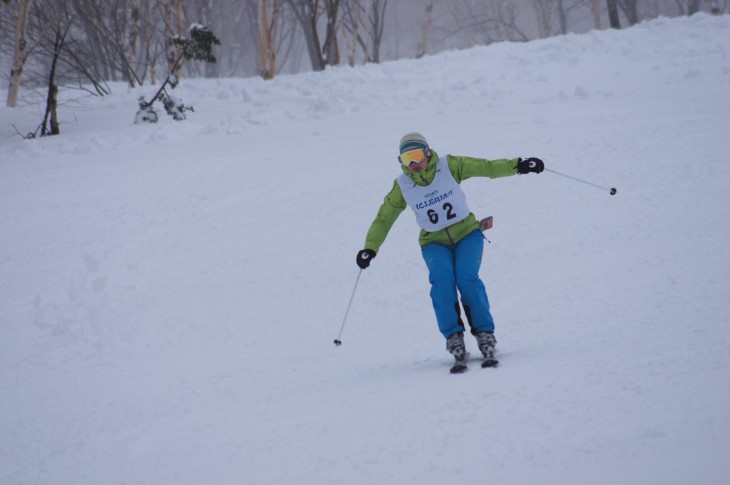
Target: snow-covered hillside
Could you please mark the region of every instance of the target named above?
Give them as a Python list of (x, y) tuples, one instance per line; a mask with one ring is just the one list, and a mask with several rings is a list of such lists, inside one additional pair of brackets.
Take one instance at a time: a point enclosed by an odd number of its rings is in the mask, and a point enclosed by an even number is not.
[[(133, 125), (137, 97), (154, 93), (154, 85), (131, 91), (118, 84), (113, 96), (97, 99), (63, 89), (62, 136), (24, 141), (14, 131), (32, 131), (43, 115), (37, 104), (0, 113), (0, 484), (363, 484), (526, 483), (722, 484), (730, 474), (730, 406), (729, 253), (730, 17), (696, 17), (653, 21), (628, 30), (572, 35), (524, 44), (502, 44), (419, 59), (276, 78), (184, 81), (175, 93), (197, 109), (182, 123), (163, 117), (158, 125)], [(358, 272), (354, 257), (379, 206), (400, 170), (396, 160), (398, 138), (412, 129), (425, 133), (436, 152), (492, 158), (539, 156), (552, 169), (619, 190), (617, 195), (549, 173), (463, 183), (476, 216), (494, 215), (482, 268), (497, 326), (502, 366), (454, 376), (431, 309), (426, 269), (417, 244), (417, 228), (412, 213), (404, 212), (371, 267), (362, 274), (339, 348), (333, 346)]]

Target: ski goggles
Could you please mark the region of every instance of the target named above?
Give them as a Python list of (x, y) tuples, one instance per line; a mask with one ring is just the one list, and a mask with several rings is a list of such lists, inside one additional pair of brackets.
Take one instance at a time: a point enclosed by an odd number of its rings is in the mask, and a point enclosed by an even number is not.
[(419, 163), (420, 162), (427, 158), (426, 150), (422, 148), (418, 148), (404, 152), (399, 157), (400, 163), (405, 166), (409, 166), (413, 162)]

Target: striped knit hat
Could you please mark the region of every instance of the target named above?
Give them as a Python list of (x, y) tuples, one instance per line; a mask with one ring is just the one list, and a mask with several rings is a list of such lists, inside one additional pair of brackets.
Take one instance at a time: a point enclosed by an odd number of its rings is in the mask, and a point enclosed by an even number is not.
[(407, 151), (419, 148), (428, 149), (428, 145), (427, 141), (423, 135), (417, 132), (412, 132), (403, 136), (400, 141), (400, 152), (401, 154)]

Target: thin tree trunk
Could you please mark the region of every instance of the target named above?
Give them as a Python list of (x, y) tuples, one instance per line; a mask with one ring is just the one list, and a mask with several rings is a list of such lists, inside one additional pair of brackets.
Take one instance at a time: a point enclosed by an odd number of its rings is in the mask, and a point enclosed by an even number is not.
[(610, 28), (615, 29), (621, 29), (618, 10), (617, 4), (617, 0), (606, 0), (609, 19)]
[(621, 8), (628, 21), (630, 26), (637, 24), (639, 20), (638, 15), (637, 4), (637, 0), (616, 0), (617, 5)]
[(317, 30), (317, 13), (319, 6), (319, 0), (287, 0), (303, 30), (307, 51), (313, 71), (320, 71), (324, 70), (324, 60)]
[(373, 0), (372, 5), (373, 9), (371, 23), (372, 21), (372, 46), (371, 44), (372, 51), (371, 58), (373, 63), (380, 63), (380, 51), (384, 29), (385, 16), (388, 0)]
[(274, 27), (278, 10), (277, 0), (273, 0), (273, 11), (269, 19), (269, 9), (268, 0), (258, 0), (258, 21), (259, 43), (258, 47), (259, 53), (259, 73), (263, 79), (271, 79), (275, 77), (277, 68), (276, 61), (276, 51), (273, 38)]
[(324, 46), (323, 47), (323, 61), (325, 65), (338, 65), (340, 61), (340, 56), (337, 35), (337, 23), (339, 4), (340, 0), (325, 0), (325, 7), (327, 18), (327, 22)]
[(354, 66), (356, 62), (356, 56), (358, 41), (360, 18), (360, 11), (356, 3), (354, 10), (352, 4), (350, 4), (355, 0), (346, 0), (351, 26), (351, 44), (349, 44), (348, 63), (350, 66)]
[[(520, 41), (520, 35), (522, 35), (517, 27), (516, 22), (516, 10), (513, 4), (507, 3), (504, 7), (506, 17), (505, 22), (507, 26), (507, 40), (512, 41)], [(523, 40), (527, 40), (526, 39), (523, 35)]]
[(318, 0), (311, 0), (306, 3), (305, 12), (304, 28), (305, 32), (306, 42), (313, 70), (318, 71), (324, 70), (324, 61), (321, 48), (320, 47), (320, 42), (316, 24), (317, 20)]
[(29, 11), (33, 0), (19, 0), (18, 7), (18, 16), (16, 21), (14, 59), (10, 74), (7, 103), (7, 107), (16, 107), (19, 90), (24, 66), (29, 54), (27, 42), (27, 27)]
[(426, 53), (428, 41), (428, 37), (432, 21), (432, 15), (434, 3), (434, 0), (427, 0), (425, 11), (425, 16), (421, 31), (421, 36), (418, 45), (416, 55), (416, 59), (423, 57)]
[(364, 15), (365, 41), (361, 42), (365, 59), (365, 62), (373, 62), (373, 53), (372, 55), (373, 47), (372, 43), (373, 35), (373, 23), (371, 19), (371, 12), (374, 6), (374, 0), (367, 0)]
[(502, 41), (506, 39), (505, 28), (505, 23), (502, 15), (501, 8), (502, 6), (498, 2), (490, 1), (485, 9), (489, 12), (488, 14), (491, 19), (495, 19), (497, 20), (494, 24), (494, 36), (496, 41)]
[(558, 13), (560, 24), (561, 34), (567, 34), (567, 16), (565, 11), (564, 4), (563, 0), (557, 0)]
[(172, 38), (183, 36), (182, 17), (182, 0), (165, 0), (164, 6), (165, 18), (165, 25), (167, 41), (167, 48), (166, 59), (168, 67), (168, 72), (179, 78), (182, 73), (183, 63), (176, 62), (182, 52), (182, 47), (172, 42)]
[(593, 25), (594, 29), (598, 30), (601, 26), (601, 0), (590, 0), (590, 8), (592, 15), (593, 21)]
[(154, 33), (152, 23), (150, 20), (152, 16), (153, 10), (149, 2), (145, 2), (144, 6), (145, 10), (145, 18), (143, 35), (143, 39), (145, 47), (145, 62), (149, 69), (150, 81), (153, 85), (157, 83), (156, 78), (156, 60), (152, 54), (152, 40)]
[[(60, 134), (57, 115), (57, 105), (58, 87), (55, 83), (55, 73), (58, 59), (64, 46), (65, 38), (68, 29), (62, 34), (59, 28), (56, 32), (56, 38), (54, 44), (54, 49), (49, 78), (49, 86), (46, 110), (41, 130), (41, 136), (54, 135)], [(50, 114), (50, 132), (46, 127), (48, 120)]]
[(688, 2), (688, 6), (687, 15), (689, 16), (693, 15), (699, 11), (700, 5), (700, 0), (689, 0)]
[[(128, 77), (129, 87), (135, 87), (135, 81), (137, 78), (137, 70), (139, 62), (137, 48), (138, 40), (140, 33), (140, 26), (141, 10), (140, 0), (129, 0), (130, 6), (130, 21), (129, 38), (126, 47), (125, 55), (127, 59), (127, 67), (129, 71)], [(140, 84), (143, 82), (140, 79)]]
[(546, 38), (552, 36), (552, 4), (544, 0), (533, 0), (532, 4), (535, 11), (538, 27), (538, 34), (539, 38)]
[[(183, 23), (183, 6), (184, 0), (177, 0), (176, 5), (176, 12), (175, 12), (177, 24), (177, 29), (178, 35), (182, 37), (186, 34), (185, 29)], [(175, 76), (179, 79), (182, 73), (184, 66), (184, 62), (180, 62), (174, 72)], [(180, 51), (183, 49), (179, 47), (178, 50)]]

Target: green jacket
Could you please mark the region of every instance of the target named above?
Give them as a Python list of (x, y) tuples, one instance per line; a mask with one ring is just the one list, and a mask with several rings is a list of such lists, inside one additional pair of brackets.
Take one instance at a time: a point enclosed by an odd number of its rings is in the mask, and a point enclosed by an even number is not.
[[(518, 158), (510, 159), (489, 160), (462, 156), (447, 155), (448, 166), (457, 183), (472, 177), (482, 177), (497, 178), (516, 174)], [(396, 178), (392, 188), (385, 198), (367, 234), (364, 248), (378, 252), (392, 226), (400, 214), (408, 206)], [(478, 228), (478, 222), (474, 214), (470, 213), (465, 219), (450, 226), (435, 232), (428, 232), (422, 229), (419, 238), (419, 243), (422, 247), (430, 243), (454, 244)], [(433, 150), (429, 162), (425, 170), (417, 174), (411, 173), (405, 166), (401, 167), (404, 173), (410, 177), (413, 182), (421, 186), (429, 185), (435, 178), (438, 156)]]

